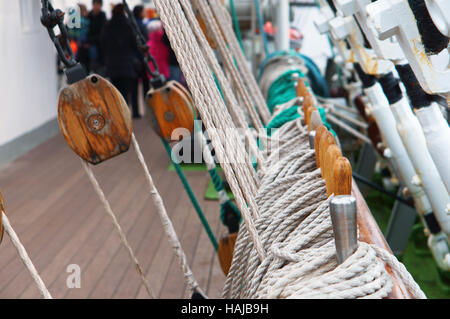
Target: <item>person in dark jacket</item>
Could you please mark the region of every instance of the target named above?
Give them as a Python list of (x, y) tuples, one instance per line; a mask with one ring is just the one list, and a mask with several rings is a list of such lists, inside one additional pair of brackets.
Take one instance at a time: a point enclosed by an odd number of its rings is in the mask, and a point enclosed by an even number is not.
[[(146, 69), (144, 64), (142, 52), (138, 51), (137, 56), (141, 62), (138, 66), (138, 81), (142, 82), (143, 90), (144, 98), (149, 90), (149, 80)], [(145, 43), (147, 43), (149, 39), (147, 28), (143, 22), (144, 18), (144, 7), (141, 5), (136, 5), (133, 10), (133, 14), (136, 22), (141, 32), (145, 39)]]
[(171, 46), (170, 41), (167, 36), (166, 32), (165, 31), (162, 40), (166, 45), (169, 49), (169, 80), (174, 80), (180, 83), (185, 86), (186, 86), (186, 81), (184, 76), (180, 67), (174, 51), (173, 50)]
[(71, 28), (68, 30), (71, 37), (75, 40), (77, 45), (76, 60), (81, 63), (88, 73), (90, 70), (89, 47), (87, 38), (89, 30), (89, 26), (88, 11), (84, 4), (78, 4), (80, 12), (81, 18), (81, 24), (80, 28)]
[(92, 4), (93, 7), (88, 16), (89, 22), (89, 28), (87, 36), (87, 42), (89, 46), (89, 58), (91, 63), (90, 67), (94, 72), (98, 72), (101, 67), (103, 63), (102, 59), (103, 55), (101, 51), (100, 41), (100, 37), (102, 30), (105, 25), (107, 21), (105, 13), (102, 11), (103, 1), (101, 0), (93, 0)]
[(136, 63), (138, 59), (136, 55), (137, 49), (136, 39), (134, 35), (129, 21), (125, 15), (124, 6), (121, 4), (116, 4), (113, 9), (111, 20), (107, 22), (101, 34), (101, 46), (103, 51), (106, 70), (106, 75), (110, 78), (112, 83), (122, 94), (126, 101), (131, 100), (131, 105), (134, 118), (141, 118), (138, 109), (138, 85)]

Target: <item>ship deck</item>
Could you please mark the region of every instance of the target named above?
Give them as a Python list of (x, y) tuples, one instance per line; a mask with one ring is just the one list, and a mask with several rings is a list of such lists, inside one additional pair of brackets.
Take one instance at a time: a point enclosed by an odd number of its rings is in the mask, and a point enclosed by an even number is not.
[[(4, 196), (7, 215), (45, 283), (54, 298), (148, 298), (146, 291), (111, 221), (83, 170), (79, 159), (67, 145), (62, 136), (58, 134), (0, 170), (0, 188)], [(142, 169), (134, 152), (130, 151), (92, 168), (111, 204), (128, 239), (144, 269), (151, 287), (157, 298), (190, 298), (180, 268), (163, 231), (160, 220), (150, 198)], [(214, 250), (175, 172), (168, 172), (169, 160), (161, 142), (143, 118), (134, 122), (134, 131), (157, 187), (164, 201), (196, 279), (210, 298), (219, 297), (225, 280)], [(6, 233), (0, 248), (0, 298), (39, 298), (39, 293)], [(219, 218), (219, 202), (203, 200), (209, 179), (206, 171), (185, 173), (217, 238), (226, 231)], [(79, 265), (81, 272), (81, 288), (68, 288), (67, 281), (70, 274), (66, 268), (72, 264)]]

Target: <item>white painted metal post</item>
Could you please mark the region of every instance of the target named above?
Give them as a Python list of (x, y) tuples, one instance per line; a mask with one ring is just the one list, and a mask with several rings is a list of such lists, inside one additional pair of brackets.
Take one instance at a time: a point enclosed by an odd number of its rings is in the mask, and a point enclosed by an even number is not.
[(276, 51), (285, 51), (289, 50), (290, 46), (289, 35), (289, 0), (278, 0), (278, 4), (276, 10), (276, 28), (277, 28), (275, 40)]

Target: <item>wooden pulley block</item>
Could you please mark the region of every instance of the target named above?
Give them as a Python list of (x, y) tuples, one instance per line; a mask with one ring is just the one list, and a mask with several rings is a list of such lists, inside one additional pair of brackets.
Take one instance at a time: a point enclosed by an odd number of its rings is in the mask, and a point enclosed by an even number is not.
[(229, 270), (232, 262), (235, 244), (237, 237), (238, 233), (236, 232), (237, 233), (232, 233), (221, 238), (218, 248), (218, 252), (219, 260), (221, 268), (225, 275), (228, 275)]
[(175, 81), (169, 81), (163, 86), (156, 89), (152, 88), (147, 94), (146, 99), (147, 104), (151, 108), (150, 117), (154, 117), (157, 123), (155, 129), (160, 136), (161, 137), (168, 141), (178, 141), (181, 136), (172, 136), (172, 132), (176, 129), (181, 128), (186, 128), (192, 135), (194, 128), (195, 112), (193, 102), (188, 91), (177, 82)]
[(4, 231), (2, 223), (2, 213), (5, 212), (5, 206), (3, 196), (0, 190), (0, 243), (2, 242), (3, 236)]
[(61, 131), (67, 142), (74, 152), (83, 159), (93, 164), (98, 164), (108, 159), (127, 151), (131, 142), (132, 130), (132, 121), (130, 112), (125, 100), (120, 93), (110, 82), (98, 75), (93, 74), (61, 90), (58, 102), (58, 120)]

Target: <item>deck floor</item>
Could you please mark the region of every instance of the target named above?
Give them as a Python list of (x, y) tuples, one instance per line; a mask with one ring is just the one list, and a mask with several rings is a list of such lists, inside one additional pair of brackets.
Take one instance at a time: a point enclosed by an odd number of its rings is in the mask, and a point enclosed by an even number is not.
[[(6, 208), (10, 221), (54, 298), (148, 298), (146, 291), (119, 238), (110, 218), (106, 213), (83, 170), (79, 159), (67, 145), (60, 133), (0, 170), (0, 188), (4, 196)], [(95, 173), (135, 252), (146, 273), (152, 289), (158, 298), (190, 298), (185, 286), (182, 273), (162, 229), (160, 221), (149, 195), (142, 170), (133, 150), (93, 167)], [(213, 248), (175, 172), (167, 172), (169, 160), (159, 139), (144, 119), (135, 121), (135, 133), (152, 175), (172, 220), (195, 276), (201, 287), (212, 298), (219, 297), (225, 280)], [(6, 234), (0, 248), (0, 298), (40, 298), (39, 293)], [(217, 201), (205, 201), (203, 197), (208, 183), (207, 172), (185, 172), (217, 238), (226, 232), (219, 219), (219, 205)], [(72, 264), (78, 265), (81, 270), (81, 288), (68, 288), (67, 283), (68, 276), (67, 267)]]

